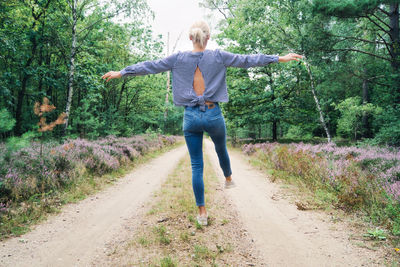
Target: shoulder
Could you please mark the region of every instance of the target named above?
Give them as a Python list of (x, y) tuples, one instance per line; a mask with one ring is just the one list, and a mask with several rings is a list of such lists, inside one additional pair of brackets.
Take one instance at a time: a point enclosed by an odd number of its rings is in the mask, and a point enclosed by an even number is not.
[(214, 58), (217, 62), (222, 63), (223, 60), (222, 55), (224, 51), (219, 49), (216, 49), (212, 50), (206, 50), (208, 54)]

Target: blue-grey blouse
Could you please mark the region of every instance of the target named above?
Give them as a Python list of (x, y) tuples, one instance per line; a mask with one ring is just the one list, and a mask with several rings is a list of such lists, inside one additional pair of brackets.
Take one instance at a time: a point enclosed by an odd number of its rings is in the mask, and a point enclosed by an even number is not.
[[(151, 61), (145, 61), (126, 67), (120, 71), (122, 77), (152, 74), (168, 71), (172, 71), (172, 83), (173, 101), (176, 106), (191, 106), (200, 105), (204, 111), (205, 101), (218, 102), (228, 102), (228, 95), (226, 83), (226, 67), (233, 67), (246, 68), (258, 66), (264, 66), (274, 62), (278, 62), (279, 56), (275, 55), (255, 54), (248, 55), (236, 54), (217, 49), (215, 50), (206, 50), (202, 52), (196, 52), (188, 51), (175, 53), (165, 58)], [(199, 67), (203, 77), (205, 85), (205, 90), (202, 96), (197, 96), (193, 88), (193, 84), (194, 74), (197, 67)]]

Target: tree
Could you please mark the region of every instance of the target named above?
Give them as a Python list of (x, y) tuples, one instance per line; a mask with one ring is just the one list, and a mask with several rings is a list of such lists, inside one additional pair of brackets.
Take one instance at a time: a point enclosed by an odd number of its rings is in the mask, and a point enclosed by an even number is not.
[(338, 122), (338, 133), (343, 136), (351, 137), (356, 141), (361, 131), (362, 122), (362, 118), (366, 113), (368, 114), (375, 115), (381, 113), (381, 109), (371, 104), (372, 103), (363, 104), (360, 97), (351, 97), (346, 99), (337, 105), (335, 105), (335, 108), (340, 111), (342, 115)]
[[(394, 84), (397, 89), (396, 103), (400, 104), (400, 39), (399, 16), (399, 0), (368, 0), (358, 1), (352, 0), (340, 1), (314, 0), (314, 7), (316, 11), (329, 16), (334, 16), (343, 19), (353, 18), (362, 19), (370, 22), (370, 30), (376, 32), (377, 38), (369, 39), (360, 38), (357, 36), (337, 35), (338, 40), (353, 40), (348, 47), (340, 48), (334, 48), (335, 51), (348, 51), (361, 53), (390, 62), (393, 70)], [(366, 51), (353, 44), (360, 42), (374, 44), (380, 48), (375, 52)]]
[[(80, 40), (77, 39), (85, 39), (90, 33), (96, 25), (103, 21), (108, 20), (121, 14), (124, 14), (128, 16), (137, 16), (146, 6), (142, 0), (127, 0), (122, 3), (116, 2), (115, 8), (111, 8), (108, 4), (102, 7), (97, 0), (67, 0), (70, 9), (71, 17), (68, 21), (71, 27), (71, 47), (69, 61), (69, 68), (68, 91), (65, 112), (67, 116), (63, 136), (68, 128), (69, 117), (73, 93), (73, 88), (75, 69), (75, 57), (80, 48)], [(86, 12), (91, 12), (91, 15), (86, 18), (88, 24), (82, 25), (82, 29), (77, 32), (77, 26), (81, 19), (86, 23), (84, 13)], [(94, 11), (90, 11), (94, 8)]]

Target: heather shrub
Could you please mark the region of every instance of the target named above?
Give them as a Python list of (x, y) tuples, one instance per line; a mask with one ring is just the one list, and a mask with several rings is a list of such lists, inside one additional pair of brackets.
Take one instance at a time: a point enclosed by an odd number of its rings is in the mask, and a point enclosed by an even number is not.
[(102, 175), (118, 169), (123, 165), (136, 160), (140, 156), (150, 151), (162, 148), (163, 146), (172, 144), (176, 141), (176, 137), (169, 137), (158, 135), (156, 137), (140, 136), (126, 137), (118, 138), (112, 135), (93, 141), (78, 138), (76, 139), (68, 139), (62, 144), (47, 142), (43, 144), (39, 142), (31, 142), (29, 146), (23, 147), (17, 150), (8, 150), (5, 144), (0, 144), (0, 209), (5, 209), (9, 201), (19, 201), (27, 199), (36, 194), (42, 194), (65, 186), (72, 183), (81, 175), (85, 172), (92, 175)]
[(270, 143), (247, 144), (242, 147), (242, 151), (248, 155), (254, 155), (261, 160), (270, 168), (283, 171), (288, 175), (298, 177), (309, 188), (316, 193), (321, 187), (329, 194), (333, 193), (337, 196), (333, 199), (338, 203), (332, 203), (345, 210), (362, 209), (371, 212), (377, 208), (391, 220), (393, 232), (398, 231), (400, 226), (400, 219), (394, 219), (395, 217), (400, 218), (400, 151), (394, 148), (382, 148), (369, 146), (361, 147), (339, 147), (333, 144), (320, 144), (316, 145), (299, 143), (286, 144)]

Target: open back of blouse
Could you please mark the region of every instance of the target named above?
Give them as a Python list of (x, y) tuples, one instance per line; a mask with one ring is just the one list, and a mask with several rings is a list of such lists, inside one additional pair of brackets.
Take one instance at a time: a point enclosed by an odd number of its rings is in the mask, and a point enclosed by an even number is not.
[(205, 85), (203, 76), (199, 68), (200, 67), (197, 67), (194, 74), (193, 85), (194, 90), (196, 94), (197, 95), (199, 96), (203, 94), (205, 90)]

